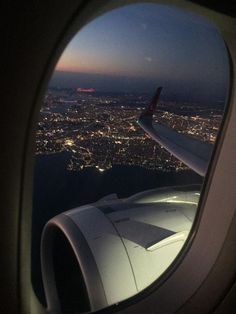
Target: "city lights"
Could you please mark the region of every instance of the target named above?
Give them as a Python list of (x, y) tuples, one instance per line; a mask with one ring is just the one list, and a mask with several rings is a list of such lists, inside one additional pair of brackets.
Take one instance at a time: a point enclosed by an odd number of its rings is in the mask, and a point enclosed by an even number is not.
[[(147, 169), (167, 171), (180, 171), (188, 168), (162, 147), (156, 144), (137, 124), (140, 113), (150, 101), (150, 96), (146, 95), (124, 94), (115, 94), (99, 95), (99, 93), (79, 93), (72, 89), (51, 89), (46, 96), (41, 110), (36, 137), (36, 154), (51, 154), (65, 151), (69, 152), (71, 157), (66, 170), (73, 171), (78, 171), (90, 166), (102, 173), (115, 165), (141, 166)], [(209, 106), (208, 110), (198, 105), (195, 109), (193, 104), (183, 104), (161, 101), (154, 116), (154, 120), (195, 138), (214, 144), (221, 119), (221, 113)]]

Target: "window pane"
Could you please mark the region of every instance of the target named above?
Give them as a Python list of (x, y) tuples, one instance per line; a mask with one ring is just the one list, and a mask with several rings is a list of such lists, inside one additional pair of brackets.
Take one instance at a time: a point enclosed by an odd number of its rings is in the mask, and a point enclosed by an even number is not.
[[(171, 264), (182, 248), (191, 230), (197, 208), (203, 182), (223, 115), (229, 84), (229, 69), (227, 52), (223, 40), (214, 25), (199, 17), (171, 6), (151, 4), (136, 4), (119, 8), (102, 15), (88, 24), (74, 36), (59, 60), (46, 91), (40, 114), (36, 136), (36, 159), (34, 183), (33, 234), (32, 245), (32, 280), (35, 291), (41, 302), (45, 304), (45, 299), (40, 266), (40, 241), (44, 224), (53, 218), (47, 225), (43, 236), (42, 255), (45, 292), (49, 303), (54, 288), (58, 296), (58, 303), (64, 312), (92, 311), (121, 301), (138, 293), (154, 282)], [(47, 287), (50, 275), (55, 270), (55, 282)], [(84, 302), (77, 302), (80, 296)]]

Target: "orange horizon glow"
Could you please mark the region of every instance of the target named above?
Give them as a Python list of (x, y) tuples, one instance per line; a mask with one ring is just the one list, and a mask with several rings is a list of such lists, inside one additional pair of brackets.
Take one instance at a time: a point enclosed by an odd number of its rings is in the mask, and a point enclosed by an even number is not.
[[(64, 62), (63, 58), (61, 58), (57, 64), (54, 70), (54, 71), (58, 71), (76, 73), (92, 74), (97, 75), (111, 76), (122, 77), (133, 77), (137, 78), (141, 77), (143, 78), (148, 77), (146, 78), (151, 77), (150, 73), (147, 73), (137, 70), (131, 74), (130, 71), (124, 68), (117, 68), (115, 67), (113, 68), (105, 66), (96, 66), (82, 64), (79, 66), (72, 65), (70, 62)], [(157, 77), (157, 73), (155, 72), (153, 76), (153, 77)]]
[(112, 71), (101, 71), (93, 69), (73, 67), (71, 66), (65, 66), (59, 65), (55, 67), (54, 71), (68, 72), (75, 73), (93, 74), (96, 75), (112, 76), (121, 77), (123, 76), (128, 77), (140, 77), (144, 78), (144, 76), (141, 72), (140, 74), (136, 73), (136, 75), (128, 73), (128, 71), (123, 71), (121, 70), (116, 72), (111, 70)]

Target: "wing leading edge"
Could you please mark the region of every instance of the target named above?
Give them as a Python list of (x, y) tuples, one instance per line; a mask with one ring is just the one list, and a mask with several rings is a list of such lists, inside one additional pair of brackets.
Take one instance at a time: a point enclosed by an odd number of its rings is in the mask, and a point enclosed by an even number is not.
[(211, 144), (200, 141), (193, 138), (187, 135), (178, 132), (170, 128), (159, 123), (153, 122), (153, 114), (156, 108), (157, 104), (159, 100), (162, 87), (158, 87), (154, 96), (150, 104), (146, 109), (140, 116), (138, 123), (144, 130), (147, 134), (172, 154), (197, 173), (202, 176), (205, 176), (212, 151), (213, 147)]

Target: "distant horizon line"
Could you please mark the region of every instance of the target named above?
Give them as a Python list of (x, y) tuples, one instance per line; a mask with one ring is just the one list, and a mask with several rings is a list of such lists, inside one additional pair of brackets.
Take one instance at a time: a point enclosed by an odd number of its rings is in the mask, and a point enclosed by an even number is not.
[[(88, 92), (81, 92), (81, 94), (94, 94), (99, 93), (106, 94), (110, 93), (111, 94), (134, 94), (147, 95), (151, 95), (154, 93), (150, 92), (146, 92), (140, 91), (142, 92), (134, 91), (114, 91), (106, 90), (108, 91), (102, 90), (97, 90), (96, 88), (96, 91), (90, 93)], [(52, 85), (47, 87), (49, 88), (47, 89), (53, 89), (55, 88), (68, 90), (69, 89), (77, 91), (77, 87), (64, 87), (57, 85)], [(81, 87), (81, 88), (85, 89), (89, 88), (87, 89), (94, 88), (92, 87), (93, 86), (89, 87), (85, 86), (87, 87)], [(80, 93), (79, 91), (78, 93)], [(79, 87), (80, 89), (80, 86)]]
[[(103, 94), (113, 94), (134, 95), (139, 95), (139, 96), (143, 95), (147, 96), (151, 96), (154, 94), (151, 92), (147, 92), (129, 91), (108, 91), (96, 90), (95, 92), (89, 93), (80, 93), (82, 94), (86, 94), (90, 95), (98, 93)], [(197, 105), (201, 104), (202, 106), (202, 101), (198, 100), (199, 101), (184, 101), (175, 99), (175, 100), (171, 97), (165, 97), (161, 100), (164, 102), (173, 102), (177, 103)], [(77, 88), (70, 87), (66, 87), (58, 86), (54, 85), (56, 86), (48, 86), (48, 89), (55, 89), (55, 88), (68, 90), (69, 89), (77, 91)], [(220, 99), (216, 100), (215, 100), (218, 104), (220, 103), (224, 103), (224, 100)], [(80, 94), (79, 91), (78, 94)]]
[(83, 88), (94, 88), (98, 92), (104, 93), (137, 94), (153, 94), (158, 86), (163, 86), (164, 88), (162, 99), (176, 100), (181, 101), (199, 103), (220, 102), (225, 102), (227, 91), (225, 84), (220, 84), (216, 81), (214, 85), (210, 82), (206, 83), (203, 79), (199, 81), (189, 78), (187, 81), (182, 78), (176, 80), (170, 76), (170, 78), (160, 77), (152, 78), (124, 76), (118, 75), (117, 76), (99, 73), (75, 72), (57, 69), (53, 72), (49, 83), (49, 87), (74, 88), (82, 87)]

